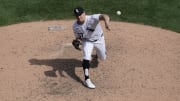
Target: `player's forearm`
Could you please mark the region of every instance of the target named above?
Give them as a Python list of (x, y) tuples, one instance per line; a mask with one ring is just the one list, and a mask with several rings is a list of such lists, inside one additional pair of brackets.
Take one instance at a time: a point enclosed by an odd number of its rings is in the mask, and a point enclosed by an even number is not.
[(109, 27), (110, 17), (109, 16), (105, 14), (101, 14), (100, 18), (99, 19), (104, 21), (105, 23), (105, 27), (109, 30), (110, 30)]

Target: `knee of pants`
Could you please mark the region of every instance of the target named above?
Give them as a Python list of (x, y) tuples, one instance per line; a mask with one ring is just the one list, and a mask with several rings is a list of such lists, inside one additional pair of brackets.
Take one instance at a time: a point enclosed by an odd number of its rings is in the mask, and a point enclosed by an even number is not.
[(102, 61), (106, 60), (106, 56), (104, 56), (100, 58)]
[(106, 56), (106, 52), (105, 54), (97, 54), (100, 60), (106, 60), (107, 54)]

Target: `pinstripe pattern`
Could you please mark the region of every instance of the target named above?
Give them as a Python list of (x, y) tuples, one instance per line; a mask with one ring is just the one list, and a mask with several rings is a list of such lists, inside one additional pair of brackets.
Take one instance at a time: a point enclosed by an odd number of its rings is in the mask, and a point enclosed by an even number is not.
[(80, 25), (76, 22), (78, 21), (74, 22), (73, 27), (73, 29), (75, 37), (80, 37), (87, 40), (91, 41), (98, 40), (101, 36), (103, 32), (103, 31), (99, 22), (99, 18), (100, 14), (96, 14), (92, 15), (86, 15), (86, 18), (84, 24)]

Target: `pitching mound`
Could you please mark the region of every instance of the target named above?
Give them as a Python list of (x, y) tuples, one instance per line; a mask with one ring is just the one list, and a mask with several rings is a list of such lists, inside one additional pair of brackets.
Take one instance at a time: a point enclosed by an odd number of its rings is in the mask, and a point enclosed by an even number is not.
[[(55, 21), (37, 22), (25, 23), (1, 27), (0, 28), (0, 59), (0, 101), (180, 101), (180, 84), (180, 34), (178, 33), (148, 26), (119, 22), (111, 22), (111, 31), (104, 30), (108, 56), (106, 61), (101, 61), (93, 60), (91, 63), (90, 74), (92, 81), (96, 84), (96, 89), (88, 89), (82, 85), (83, 76), (83, 72), (81, 64), (82, 52), (75, 50), (71, 44), (73, 38), (72, 25), (73, 21), (70, 20), (66, 21)], [(48, 26), (61, 26), (61, 28), (56, 30), (48, 30)]]

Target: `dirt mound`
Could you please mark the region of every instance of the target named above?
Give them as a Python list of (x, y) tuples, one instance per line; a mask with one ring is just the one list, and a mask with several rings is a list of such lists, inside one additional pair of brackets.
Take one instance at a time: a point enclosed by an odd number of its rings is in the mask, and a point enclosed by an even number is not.
[[(111, 22), (111, 31), (105, 31), (105, 36), (107, 48), (108, 56), (106, 61), (92, 61), (90, 71), (90, 75), (97, 88), (93, 90), (87, 88), (82, 85), (83, 76), (83, 72), (81, 64), (81, 60), (82, 56), (81, 52), (74, 49), (71, 44), (73, 38), (72, 25), (73, 21), (70, 20), (64, 21), (48, 21), (24, 23), (2, 27), (0, 27), (0, 59), (1, 57), (0, 66), (0, 101), (76, 101), (180, 101), (180, 87), (179, 83), (180, 79), (180, 34), (175, 32), (169, 31), (162, 29), (148, 26), (119, 22)], [(61, 26), (61, 29), (48, 31), (48, 26)]]

